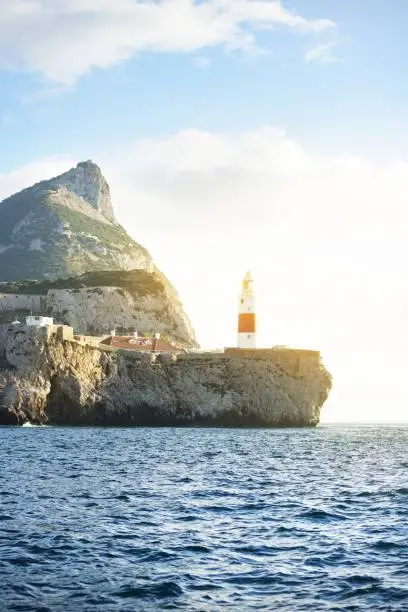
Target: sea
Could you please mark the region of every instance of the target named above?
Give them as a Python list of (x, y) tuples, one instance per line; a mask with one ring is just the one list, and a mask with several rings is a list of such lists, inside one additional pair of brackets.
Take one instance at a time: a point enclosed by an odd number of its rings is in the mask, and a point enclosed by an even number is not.
[(99, 611), (104, 612), (166, 610), (210, 611), (227, 610), (315, 611), (326, 610), (385, 611), (408, 610), (408, 425), (322, 425), (313, 429), (96, 428), (0, 427), (0, 611)]

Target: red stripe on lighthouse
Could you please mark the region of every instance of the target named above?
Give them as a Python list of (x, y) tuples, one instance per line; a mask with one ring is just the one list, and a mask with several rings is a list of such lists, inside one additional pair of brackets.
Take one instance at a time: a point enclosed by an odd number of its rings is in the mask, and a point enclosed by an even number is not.
[(239, 313), (238, 330), (239, 333), (255, 333), (255, 313)]

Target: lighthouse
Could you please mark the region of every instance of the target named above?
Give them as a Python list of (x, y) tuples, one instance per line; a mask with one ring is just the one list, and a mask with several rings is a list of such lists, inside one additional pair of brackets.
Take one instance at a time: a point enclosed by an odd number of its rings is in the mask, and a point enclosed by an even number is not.
[(238, 328), (238, 348), (249, 349), (256, 349), (256, 330), (255, 301), (252, 286), (253, 280), (250, 272), (247, 272), (243, 280), (242, 286), (242, 290), (239, 303)]

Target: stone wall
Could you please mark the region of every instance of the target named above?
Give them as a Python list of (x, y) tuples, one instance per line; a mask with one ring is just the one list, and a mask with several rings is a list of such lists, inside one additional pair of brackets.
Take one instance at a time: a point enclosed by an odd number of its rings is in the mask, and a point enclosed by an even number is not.
[(321, 356), (319, 351), (284, 348), (250, 349), (226, 348), (224, 353), (230, 356), (249, 359), (266, 360), (271, 362), (280, 367), (289, 374), (296, 376), (306, 375), (309, 371), (320, 367), (321, 363)]
[(75, 334), (73, 338), (74, 340), (80, 344), (96, 347), (100, 346), (99, 345), (107, 336), (106, 334), (101, 336), (92, 336), (81, 334)]
[(0, 293), (0, 312), (4, 312), (20, 310), (25, 310), (37, 312), (44, 312), (46, 308), (46, 296), (38, 295), (10, 294)]
[(54, 328), (54, 332), (58, 338), (58, 339), (63, 340), (73, 341), (74, 337), (74, 331), (72, 327), (73, 326), (61, 325), (54, 325), (53, 328)]
[(28, 334), (32, 336), (37, 336), (49, 341), (53, 336), (57, 337), (59, 341), (74, 341), (74, 334), (72, 326), (62, 325), (28, 326), (23, 324), (16, 326), (16, 327), (7, 323), (6, 325), (0, 325), (0, 352), (4, 351), (10, 338), (14, 337), (16, 333)]

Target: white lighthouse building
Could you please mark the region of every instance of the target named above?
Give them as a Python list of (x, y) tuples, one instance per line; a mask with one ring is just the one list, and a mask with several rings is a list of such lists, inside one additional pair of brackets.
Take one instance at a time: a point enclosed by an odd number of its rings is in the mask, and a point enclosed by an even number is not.
[(238, 327), (238, 348), (249, 349), (256, 349), (256, 326), (255, 303), (252, 286), (253, 280), (250, 272), (247, 272), (243, 280), (242, 289), (239, 304)]

